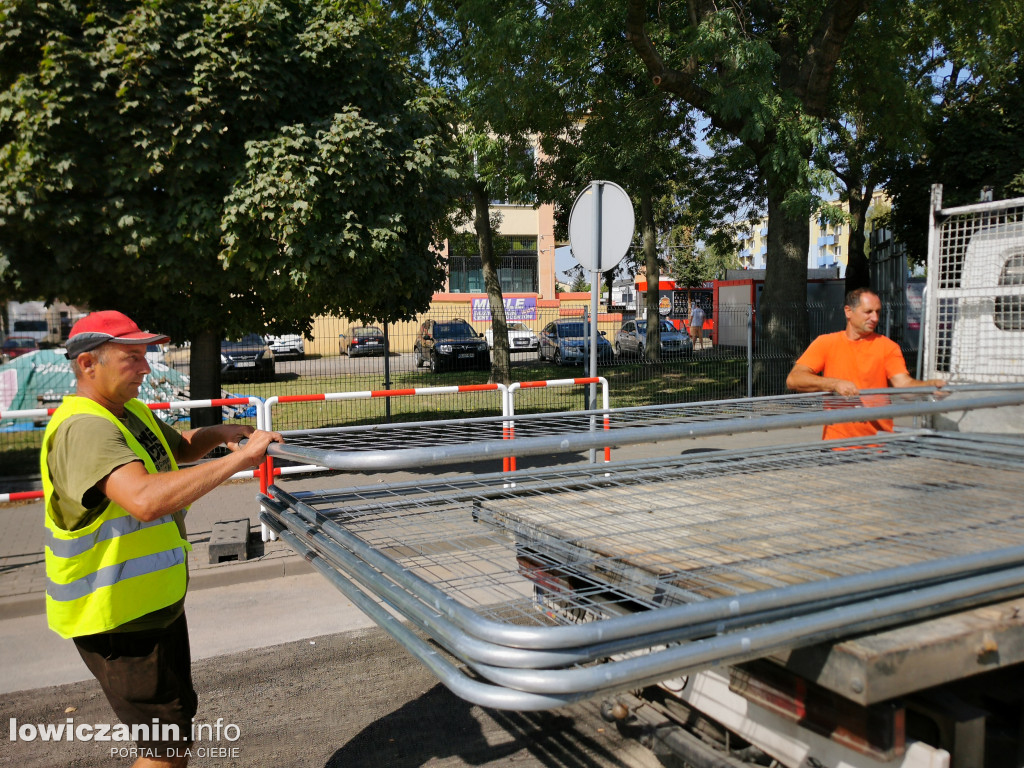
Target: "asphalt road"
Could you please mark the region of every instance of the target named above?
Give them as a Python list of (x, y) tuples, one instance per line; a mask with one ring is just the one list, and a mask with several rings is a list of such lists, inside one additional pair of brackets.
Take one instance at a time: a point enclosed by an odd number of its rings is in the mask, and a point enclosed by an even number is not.
[[(522, 768), (561, 766), (568, 768), (655, 768), (660, 765), (653, 753), (600, 719), (597, 700), (546, 713), (523, 713), (486, 710), (458, 699), (382, 631), (373, 627), (317, 574), (190, 592), (187, 605), (194, 652), (194, 678), (201, 702), (196, 722), (211, 724), (210, 736), (194, 745), (192, 765), (258, 768), (305, 766), (340, 768), (495, 766)], [(9, 741), (10, 719), (15, 717), (19, 729), (26, 724), (47, 723), (101, 724), (114, 722), (108, 704), (69, 643), (48, 632), (39, 617), (3, 621), (2, 670), (34, 662), (38, 687), (4, 694), (2, 712), (8, 731), (0, 752), (0, 764), (31, 768), (130, 765), (129, 755), (113, 756), (110, 751), (130, 744), (87, 741)], [(348, 631), (304, 637), (306, 633), (332, 624)], [(284, 633), (300, 639), (268, 645), (261, 644)], [(84, 680), (55, 684), (53, 668), (59, 678)], [(211, 728), (221, 718), (221, 739)]]

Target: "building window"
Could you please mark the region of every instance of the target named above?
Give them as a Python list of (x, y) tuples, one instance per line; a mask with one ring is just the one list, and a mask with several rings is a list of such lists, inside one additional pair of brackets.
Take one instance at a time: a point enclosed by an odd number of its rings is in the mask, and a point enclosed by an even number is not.
[[(495, 236), (493, 240), (495, 251), (498, 257), (498, 277), (503, 293), (537, 293), (538, 287), (537, 236)], [(450, 240), (449, 251), (449, 290), (453, 293), (485, 293), (482, 266), (475, 235), (466, 233)]]
[(843, 248), (839, 245), (836, 245), (834, 251), (835, 249), (835, 254), (838, 258), (841, 254), (841, 248)]

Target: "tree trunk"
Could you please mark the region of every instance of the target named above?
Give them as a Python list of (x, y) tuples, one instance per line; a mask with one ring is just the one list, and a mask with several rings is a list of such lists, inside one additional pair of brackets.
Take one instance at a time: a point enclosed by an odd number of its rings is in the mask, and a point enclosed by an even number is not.
[(645, 354), (652, 360), (660, 360), (660, 267), (657, 251), (657, 242), (653, 202), (650, 192), (645, 189), (640, 191), (641, 227), (647, 288), (645, 304), (647, 327)]
[(859, 186), (848, 190), (851, 221), (851, 228), (849, 242), (849, 249), (845, 279), (845, 289), (846, 293), (859, 288), (870, 287), (870, 273), (868, 259), (865, 249), (866, 238), (865, 233), (867, 211), (870, 205), (874, 189), (873, 185), (869, 185), (863, 193)]
[[(221, 398), (221, 381), (220, 344), (221, 334), (214, 331), (204, 331), (192, 340), (190, 351), (190, 398), (194, 400), (217, 399)], [(221, 410), (218, 406), (213, 408), (193, 408), (190, 412), (190, 423), (192, 428), (222, 424)]]
[(510, 354), (507, 325), (500, 282), (498, 275), (498, 259), (494, 253), (493, 240), (489, 216), (489, 202), (487, 193), (483, 184), (473, 183), (473, 195), (475, 212), (474, 223), (481, 259), (483, 276), (491, 313), (491, 322), (493, 341), (492, 367), (490, 381), (507, 385), (511, 382)]
[(758, 345), (754, 374), (755, 395), (780, 394), (785, 391), (785, 377), (796, 359), (809, 343), (809, 322), (807, 306), (807, 273), (810, 205), (783, 207), (782, 203), (790, 185), (770, 175), (767, 179), (768, 217), (767, 256), (765, 283), (755, 321)]

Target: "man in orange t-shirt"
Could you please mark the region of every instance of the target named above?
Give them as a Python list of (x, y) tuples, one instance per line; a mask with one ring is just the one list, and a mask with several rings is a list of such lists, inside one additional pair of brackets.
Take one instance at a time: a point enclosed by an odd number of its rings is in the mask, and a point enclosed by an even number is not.
[[(946, 381), (939, 379), (921, 381), (910, 376), (899, 346), (886, 337), (875, 333), (881, 309), (880, 298), (868, 288), (861, 288), (848, 293), (844, 307), (847, 323), (845, 330), (817, 337), (796, 362), (787, 379), (787, 388), (799, 392), (832, 392), (844, 396), (856, 396), (864, 389), (878, 389), (888, 387), (943, 386)], [(825, 425), (823, 440), (875, 435), (878, 431), (893, 431), (892, 420), (884, 419), (874, 421)]]

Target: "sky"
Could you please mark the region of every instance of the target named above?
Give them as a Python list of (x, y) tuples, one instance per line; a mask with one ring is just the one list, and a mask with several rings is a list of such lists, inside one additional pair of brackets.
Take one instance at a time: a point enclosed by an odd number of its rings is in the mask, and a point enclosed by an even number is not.
[(564, 283), (569, 281), (565, 274), (566, 270), (576, 265), (576, 261), (572, 255), (571, 250), (569, 246), (564, 246), (555, 249), (555, 261), (556, 279)]

